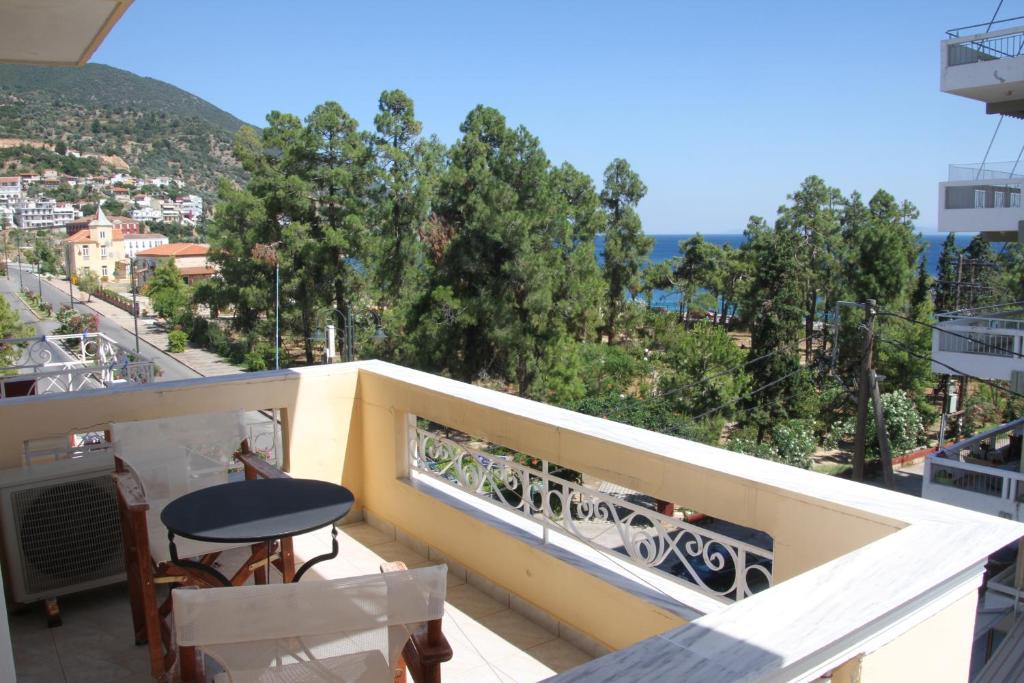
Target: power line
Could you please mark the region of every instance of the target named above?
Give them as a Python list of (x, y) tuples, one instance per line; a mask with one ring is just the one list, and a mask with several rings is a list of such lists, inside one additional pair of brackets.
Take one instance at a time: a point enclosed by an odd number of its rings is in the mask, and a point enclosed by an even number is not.
[[(783, 352), (787, 348), (792, 345), (798, 345), (809, 339), (813, 339), (819, 332), (811, 332), (813, 333), (798, 340), (786, 344), (773, 351), (715, 374), (703, 377), (696, 381), (682, 387), (678, 387), (659, 394), (656, 398), (661, 399), (686, 391), (709, 381), (723, 376), (732, 374), (753, 364)], [(707, 391), (709, 387), (705, 387), (703, 393)]]
[(917, 320), (901, 314), (880, 310), (879, 309), (878, 314), (893, 317), (938, 331), (943, 334), (964, 339), (970, 341), (975, 344), (997, 350), (1004, 354), (1024, 358), (1024, 354), (1009, 350), (994, 344), (977, 339), (968, 335), (958, 333), (932, 324)]
[(919, 354), (909, 348), (906, 344), (878, 336), (878, 340), (898, 347), (910, 355), (921, 360), (925, 360), (941, 366), (949, 370), (955, 375), (964, 376), (1001, 391), (1003, 391), (1017, 397), (1024, 398), (1024, 394), (1015, 391), (1007, 387), (1000, 385), (995, 382), (972, 375), (940, 361), (934, 360), (933, 358)]
[(691, 419), (694, 421), (698, 421), (711, 414), (731, 406), (740, 401), (751, 397), (799, 373), (803, 372), (806, 368), (802, 366), (795, 370), (765, 384), (750, 392), (735, 399), (703, 413)]

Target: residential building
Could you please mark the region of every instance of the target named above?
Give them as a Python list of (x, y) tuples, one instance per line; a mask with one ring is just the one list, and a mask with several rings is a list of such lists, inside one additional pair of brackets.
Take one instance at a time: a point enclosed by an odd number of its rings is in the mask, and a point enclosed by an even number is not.
[(932, 368), (937, 374), (954, 375), (966, 375), (983, 379), (1008, 381), (1014, 390), (1024, 394), (1024, 308), (995, 306), (990, 308), (982, 308), (937, 314), (937, 323), (932, 335)]
[[(1024, 119), (1024, 53), (1020, 48), (1024, 43), (1024, 25), (1019, 18), (995, 21), (950, 30), (941, 45), (940, 89), (944, 92), (986, 103), (986, 113)], [(950, 165), (948, 180), (939, 184), (938, 228), (942, 231), (980, 232), (993, 241), (1024, 241), (1024, 209), (1021, 202), (1021, 191), (1024, 186), (1024, 167), (1017, 161)]]
[(0, 205), (10, 205), (16, 203), (21, 197), (22, 185), (20, 176), (0, 176)]
[(59, 203), (52, 199), (44, 198), (37, 198), (32, 200), (21, 200), (14, 207), (15, 224), (20, 228), (27, 229), (62, 228), (68, 223), (81, 215), (79, 211), (72, 205), (67, 203)]
[(158, 266), (172, 259), (188, 284), (193, 284), (198, 281), (210, 278), (217, 272), (215, 266), (208, 261), (209, 245), (189, 243), (171, 243), (138, 252), (137, 256), (136, 271), (140, 286), (146, 283), (153, 272)]
[(102, 279), (113, 280), (123, 278), (125, 256), (123, 235), (104, 214), (102, 208), (98, 208), (95, 220), (91, 221), (88, 228), (77, 232), (63, 240), (65, 270), (70, 274), (78, 274), (88, 269)]
[(133, 209), (129, 212), (132, 219), (140, 222), (157, 221), (163, 218), (162, 210), (153, 208), (149, 206), (144, 206), (139, 208)]
[(176, 198), (175, 203), (182, 217), (194, 221), (199, 219), (203, 214), (203, 198), (197, 195), (184, 195)]
[(167, 245), (169, 241), (167, 237), (161, 234), (155, 233), (148, 233), (136, 234), (126, 233), (124, 236), (124, 247), (125, 257), (129, 259), (136, 258), (140, 252)]
[[(112, 215), (106, 217), (112, 224), (124, 234), (137, 234), (141, 232), (140, 223), (137, 219), (124, 216)], [(66, 232), (69, 236), (74, 234), (89, 227), (91, 223), (97, 219), (98, 214), (92, 214), (69, 222), (65, 226)]]
[(182, 218), (179, 206), (172, 201), (165, 201), (160, 203), (161, 216), (161, 220), (168, 222), (181, 222)]

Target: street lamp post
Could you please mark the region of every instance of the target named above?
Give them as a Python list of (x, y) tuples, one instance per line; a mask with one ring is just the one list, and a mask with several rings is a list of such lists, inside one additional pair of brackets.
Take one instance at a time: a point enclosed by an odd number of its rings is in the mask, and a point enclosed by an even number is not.
[(273, 264), (275, 269), (275, 335), (275, 370), (280, 369), (280, 271), (277, 250), (282, 242), (279, 241), (268, 244), (256, 244), (252, 249), (252, 256), (256, 259), (269, 264)]
[(132, 307), (134, 323), (135, 349), (136, 353), (139, 353), (138, 315), (137, 292), (137, 284), (135, 274), (135, 257), (131, 256), (129, 261), (130, 265), (130, 278), (132, 293)]
[[(345, 335), (345, 361), (350, 362), (354, 360), (354, 353), (355, 349), (354, 338), (354, 320), (351, 305), (347, 305), (344, 313), (340, 310), (336, 308), (331, 308), (338, 316)], [(379, 344), (387, 339), (387, 335), (384, 331), (379, 314), (371, 310), (370, 312), (376, 319), (376, 330), (372, 338), (375, 343)]]
[(24, 290), (23, 280), (23, 276), (21, 254), (21, 234), (20, 230), (15, 233), (16, 237), (18, 258), (19, 280), (19, 290)]

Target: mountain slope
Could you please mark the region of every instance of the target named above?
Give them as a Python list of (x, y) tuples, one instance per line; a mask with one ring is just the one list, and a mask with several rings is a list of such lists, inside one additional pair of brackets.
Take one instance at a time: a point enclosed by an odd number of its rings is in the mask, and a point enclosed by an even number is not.
[[(179, 178), (180, 183), (209, 197), (215, 193), (219, 177), (225, 176), (237, 182), (244, 180), (244, 174), (231, 155), (231, 142), (242, 121), (198, 97), (167, 83), (100, 64), (89, 64), (81, 68), (45, 67), (18, 65), (0, 65), (0, 138), (11, 138), (43, 144), (50, 149), (62, 142), (75, 151), (124, 158), (135, 175), (165, 175)], [(23, 165), (35, 155), (8, 152), (8, 169), (13, 162)], [(103, 164), (112, 168), (117, 166), (116, 159)]]

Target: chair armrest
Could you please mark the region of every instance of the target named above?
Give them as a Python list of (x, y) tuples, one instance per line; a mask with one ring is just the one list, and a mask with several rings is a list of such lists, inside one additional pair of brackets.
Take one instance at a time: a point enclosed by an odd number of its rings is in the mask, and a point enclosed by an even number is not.
[(130, 511), (146, 511), (150, 509), (142, 487), (137, 477), (131, 472), (117, 472), (112, 475), (114, 481), (117, 494), (124, 503), (126, 509)]
[(265, 460), (259, 455), (255, 453), (245, 452), (235, 453), (235, 456), (243, 465), (245, 469), (246, 479), (264, 478), (265, 479), (289, 478), (289, 475)]
[(438, 664), (451, 660), (453, 656), (453, 650), (441, 630), (440, 619), (429, 623), (413, 634), (402, 652), (407, 662), (416, 659), (420, 667)]

